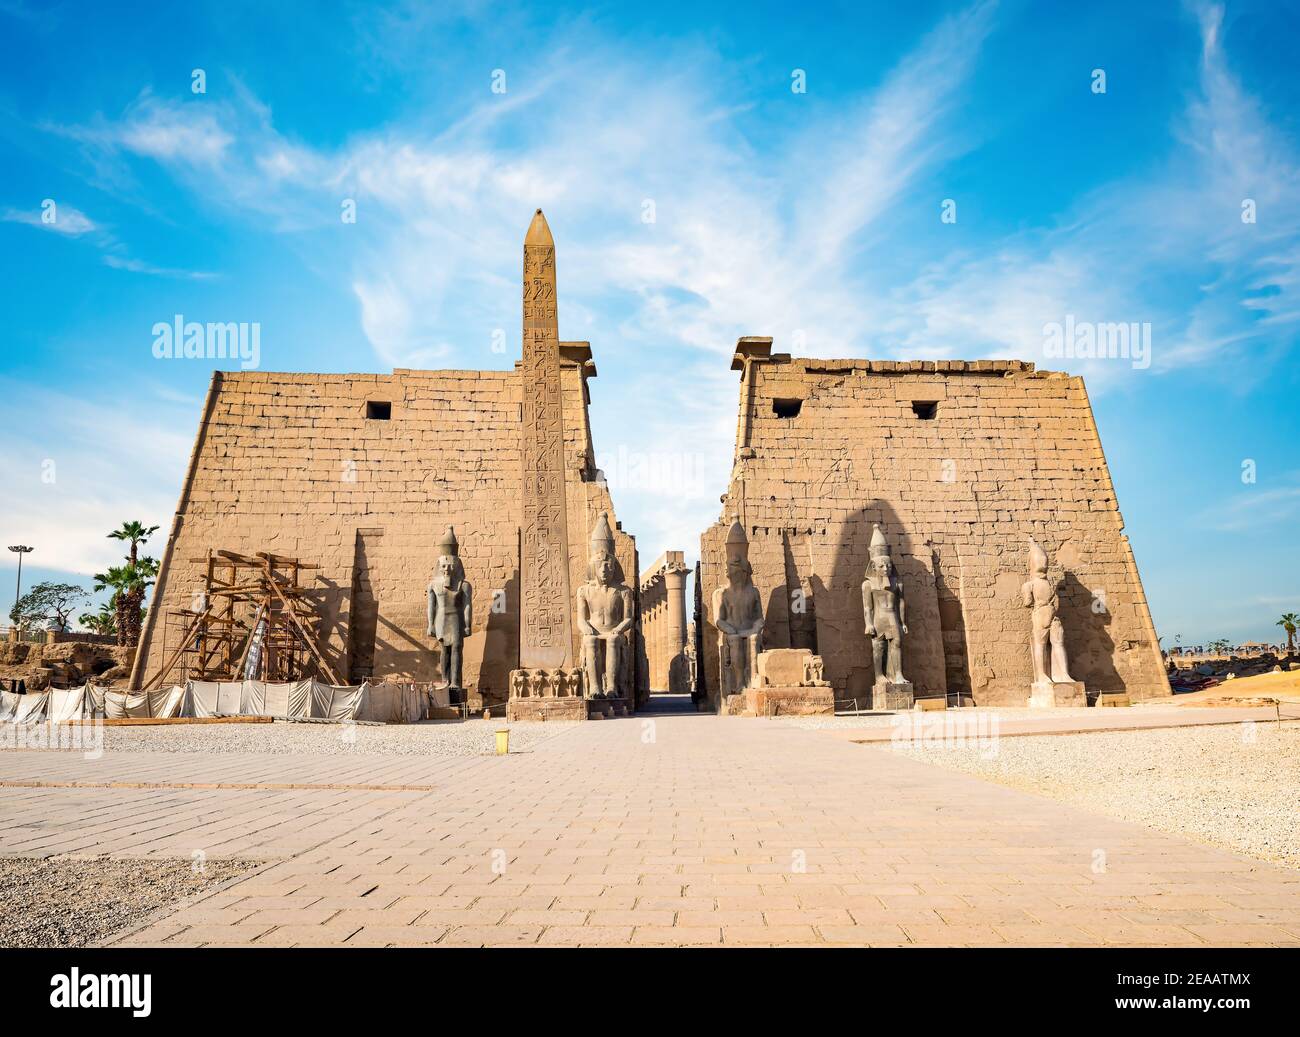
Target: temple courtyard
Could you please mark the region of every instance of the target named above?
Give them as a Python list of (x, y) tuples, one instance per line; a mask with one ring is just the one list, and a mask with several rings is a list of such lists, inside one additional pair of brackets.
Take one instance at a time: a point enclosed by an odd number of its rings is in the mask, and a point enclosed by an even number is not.
[(112, 945), (565, 945), (1291, 945), (1300, 945), (1300, 836), (1294, 803), (1300, 760), (1300, 722), (1254, 706), (1192, 709), (1165, 704), (1114, 710), (954, 710), (929, 716), (748, 719), (678, 712), (656, 695), (661, 712), (599, 722), (512, 724), (510, 754), (493, 754), (497, 720), (412, 725), (190, 724), (105, 729), (102, 755), (13, 747), (0, 756), (0, 867), (25, 876), (22, 897), (6, 901), (0, 943), (52, 943), (62, 938), (38, 917), (53, 885), (75, 899), (81, 919), (67, 929)]

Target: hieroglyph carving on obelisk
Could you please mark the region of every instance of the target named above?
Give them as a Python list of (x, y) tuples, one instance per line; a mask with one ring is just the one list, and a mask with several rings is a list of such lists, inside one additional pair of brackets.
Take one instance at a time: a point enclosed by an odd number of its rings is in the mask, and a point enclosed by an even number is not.
[(524, 241), (522, 355), (520, 378), (522, 401), (522, 508), (520, 668), (569, 668), (572, 664), (572, 633), (564, 469), (564, 430), (562, 414), (554, 242), (543, 213), (538, 208)]

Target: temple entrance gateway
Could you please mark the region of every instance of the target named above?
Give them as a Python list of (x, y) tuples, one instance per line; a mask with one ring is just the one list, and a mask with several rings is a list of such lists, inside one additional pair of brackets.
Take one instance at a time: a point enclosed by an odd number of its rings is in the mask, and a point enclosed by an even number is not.
[[(322, 375), (249, 371), (215, 372), (132, 674), (133, 687), (157, 686), (175, 666), (164, 617), (193, 613), (210, 582), (204, 565), (214, 549), (250, 559), (274, 543), (278, 557), (313, 560), (291, 608), (292, 646), (267, 633), (255, 652), (251, 630), (232, 632), (221, 659), (275, 660), (300, 643), (317, 672), (335, 679), (436, 683), (459, 710), (527, 720), (584, 719), (693, 705), (716, 713), (757, 715), (960, 705), (1052, 706), (1168, 695), (1159, 649), (1082, 380), (1019, 361), (811, 360), (773, 352), (770, 337), (741, 338), (731, 361), (739, 377), (737, 440), (718, 520), (702, 532), (694, 574), (685, 549), (666, 550), (646, 567), (598, 471), (588, 411), (596, 369), (589, 343), (560, 340), (555, 241), (540, 209), (523, 237), (521, 355), (514, 369)], [(688, 622), (685, 588), (693, 582), (694, 623)]]

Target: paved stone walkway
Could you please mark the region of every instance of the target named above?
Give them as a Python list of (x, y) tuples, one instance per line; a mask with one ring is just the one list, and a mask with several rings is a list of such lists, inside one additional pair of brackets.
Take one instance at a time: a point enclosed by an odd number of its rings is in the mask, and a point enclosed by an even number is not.
[(858, 745), (778, 722), (697, 715), (598, 721), (575, 727), (527, 752), (504, 757), (325, 757), (118, 752), (92, 762), (70, 753), (0, 752), (0, 853), (11, 855), (248, 856), (268, 859), (266, 867), (119, 939), (122, 944), (209, 945), (907, 945), (1300, 945), (1300, 874), (898, 756), (885, 747)]

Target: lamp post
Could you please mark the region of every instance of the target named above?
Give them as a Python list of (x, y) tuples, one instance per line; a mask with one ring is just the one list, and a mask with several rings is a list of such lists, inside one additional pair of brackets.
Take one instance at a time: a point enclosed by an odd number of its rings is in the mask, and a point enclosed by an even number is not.
[[(15, 608), (21, 597), (21, 574), (23, 555), (31, 552), (35, 549), (31, 546), (19, 545), (12, 545), (7, 548), (18, 555), (18, 568), (15, 603)], [(14, 622), (18, 622), (15, 618)]]

